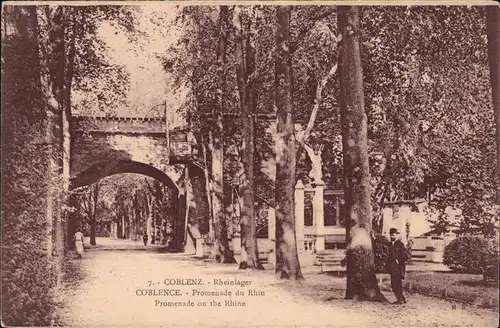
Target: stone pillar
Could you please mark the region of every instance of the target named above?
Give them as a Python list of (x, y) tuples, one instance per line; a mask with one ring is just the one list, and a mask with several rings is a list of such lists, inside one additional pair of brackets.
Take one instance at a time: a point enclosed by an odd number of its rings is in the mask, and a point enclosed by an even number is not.
[(315, 183), (313, 202), (313, 219), (315, 227), (316, 238), (315, 247), (316, 251), (325, 251), (325, 243), (324, 220), (324, 190), (325, 186), (324, 183)]
[(432, 253), (429, 249), (428, 251), (427, 248), (432, 246), (432, 237), (430, 236), (427, 237), (426, 248), (426, 262), (432, 262)]
[(204, 242), (203, 238), (197, 238), (196, 241), (196, 252), (195, 256), (199, 258), (203, 258), (204, 256)]
[(269, 206), (268, 211), (268, 236), (269, 244), (268, 263), (274, 266), (276, 261), (276, 252), (275, 248), (276, 234), (275, 209)]
[(304, 250), (304, 191), (304, 186), (301, 180), (298, 181), (295, 187), (295, 229), (297, 244), (297, 251), (300, 252)]
[(402, 242), (406, 245), (407, 243), (406, 224), (411, 214), (411, 210), (409, 205), (407, 204), (401, 204), (399, 208), (399, 226), (397, 227), (400, 232), (400, 237)]
[(233, 246), (233, 250), (234, 254), (240, 254), (241, 250), (241, 236), (238, 231), (233, 234), (232, 240)]
[(392, 207), (384, 207), (382, 210), (382, 234), (388, 238), (389, 238), (389, 231), (392, 226), (393, 216), (393, 211)]
[(184, 254), (193, 255), (191, 254), (196, 254), (196, 246), (193, 241), (193, 238), (188, 234), (184, 248)]

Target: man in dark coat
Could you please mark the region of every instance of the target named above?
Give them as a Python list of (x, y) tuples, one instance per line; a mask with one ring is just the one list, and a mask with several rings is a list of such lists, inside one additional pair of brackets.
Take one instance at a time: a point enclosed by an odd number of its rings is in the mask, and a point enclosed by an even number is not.
[(391, 277), (391, 287), (397, 299), (397, 301), (393, 304), (403, 304), (407, 302), (405, 297), (403, 294), (402, 281), (405, 277), (406, 262), (409, 260), (409, 254), (406, 248), (403, 243), (399, 238), (399, 231), (395, 228), (391, 228), (389, 232), (390, 234), (390, 239), (389, 254), (386, 267), (387, 271)]

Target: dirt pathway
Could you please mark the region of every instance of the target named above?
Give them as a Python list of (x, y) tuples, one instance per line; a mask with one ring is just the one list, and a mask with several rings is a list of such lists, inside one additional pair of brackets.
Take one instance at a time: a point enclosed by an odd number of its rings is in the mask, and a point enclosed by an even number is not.
[[(304, 283), (281, 282), (276, 280), (270, 271), (261, 272), (239, 271), (236, 267), (208, 263), (183, 256), (145, 251), (137, 244), (128, 246), (114, 251), (112, 246), (88, 251), (79, 265), (85, 272), (84, 277), (78, 286), (67, 286), (64, 297), (65, 306), (62, 310), (63, 323), (70, 326), (94, 327), (115, 326), (138, 327), (224, 327), (278, 327), (399, 326), (497, 326), (499, 314), (485, 309), (453, 307), (451, 303), (417, 295), (412, 295), (409, 303), (403, 306), (343, 301), (343, 279), (309, 273)], [(160, 293), (178, 293), (180, 296), (142, 296), (137, 294), (149, 293), (149, 289)], [(247, 286), (219, 285), (225, 282), (234, 284), (235, 280), (246, 282)], [(223, 294), (231, 291), (231, 296), (204, 295), (215, 291)], [(328, 289), (317, 287), (326, 285), (324, 279), (328, 279), (332, 287)], [(198, 283), (200, 278), (202, 285), (178, 285)], [(245, 296), (236, 295), (237, 291), (244, 292)], [(193, 289), (198, 293), (193, 295)]]

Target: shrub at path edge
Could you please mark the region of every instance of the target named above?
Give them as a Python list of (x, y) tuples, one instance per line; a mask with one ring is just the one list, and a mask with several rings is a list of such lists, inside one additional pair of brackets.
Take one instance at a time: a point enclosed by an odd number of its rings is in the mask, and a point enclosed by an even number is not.
[(496, 244), (495, 240), (487, 239), (480, 236), (462, 236), (450, 242), (445, 248), (443, 260), (443, 264), (447, 265), (451, 269), (456, 272), (464, 273), (483, 274), (488, 267), (494, 266), (498, 267), (498, 247)]

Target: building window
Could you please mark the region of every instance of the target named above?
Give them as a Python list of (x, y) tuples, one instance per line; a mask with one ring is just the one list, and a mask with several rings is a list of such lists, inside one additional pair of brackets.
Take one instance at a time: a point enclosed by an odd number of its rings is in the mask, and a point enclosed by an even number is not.
[(338, 226), (341, 227), (345, 228), (345, 221), (346, 215), (345, 206), (345, 202), (343, 198), (339, 198), (338, 205), (339, 210), (338, 213), (339, 213), (338, 218)]
[(325, 195), (324, 202), (324, 213), (325, 217), (324, 224), (326, 226), (336, 226), (338, 222), (337, 213), (337, 197), (334, 195)]
[(309, 207), (305, 207), (304, 212), (305, 210), (304, 217), (304, 225), (307, 226), (313, 226), (313, 211), (311, 206), (307, 206)]
[(313, 221), (313, 207), (312, 209), (313, 201), (314, 191), (312, 191), (306, 190), (304, 194), (304, 225), (307, 226), (313, 226), (314, 222)]

